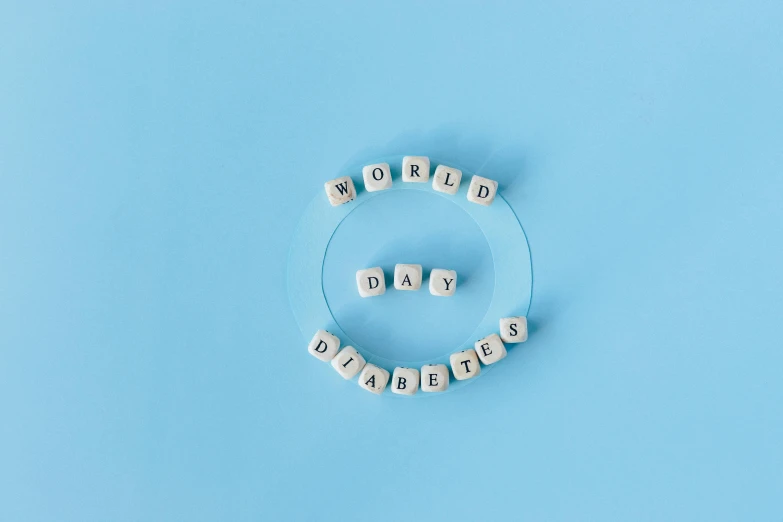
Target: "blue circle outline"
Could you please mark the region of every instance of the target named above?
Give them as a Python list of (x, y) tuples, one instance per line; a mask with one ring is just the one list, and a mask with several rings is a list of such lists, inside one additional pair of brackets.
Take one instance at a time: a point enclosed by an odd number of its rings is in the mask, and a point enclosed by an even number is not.
[[(396, 366), (420, 368), (423, 364), (445, 364), (450, 370), (449, 355), (473, 347), (475, 341), (498, 331), (500, 317), (527, 316), (532, 298), (533, 276), (531, 254), (526, 235), (516, 215), (500, 193), (500, 188), (491, 206), (483, 206), (468, 201), (466, 195), (473, 174), (464, 170), (459, 190), (454, 196), (432, 189), (432, 175), (427, 183), (402, 183), (400, 171), (403, 156), (396, 156), (342, 169), (341, 173), (328, 179), (350, 175), (357, 192), (356, 199), (336, 207), (332, 207), (323, 191), (313, 199), (306, 209), (293, 235), (287, 263), (287, 277), (289, 302), (297, 323), (307, 343), (319, 328), (326, 330), (339, 337), (342, 346), (352, 345), (370, 363), (384, 368), (391, 373)], [(323, 264), (328, 247), (337, 229), (344, 219), (358, 207), (376, 198), (396, 190), (420, 190), (444, 197), (459, 206), (473, 218), (485, 236), (493, 258), (495, 281), (492, 299), (486, 313), (473, 333), (459, 346), (445, 354), (428, 360), (411, 362), (390, 359), (370, 354), (352, 341), (333, 316), (323, 290)], [(361, 169), (364, 164), (389, 162), (393, 183), (389, 189), (373, 192), (364, 191)], [(489, 371), (494, 365), (482, 366), (482, 371), (476, 378), (460, 381), (450, 376), (449, 391), (469, 384)], [(460, 169), (457, 165), (431, 160), (431, 174), (439, 163)], [(410, 397), (389, 393), (394, 396), (412, 398), (440, 394), (418, 393)]]

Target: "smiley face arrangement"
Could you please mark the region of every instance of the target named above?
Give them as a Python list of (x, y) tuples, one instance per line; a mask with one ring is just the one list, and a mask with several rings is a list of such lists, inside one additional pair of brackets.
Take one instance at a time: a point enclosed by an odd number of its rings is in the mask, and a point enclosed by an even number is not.
[[(527, 239), (513, 212), (498, 192), (497, 181), (473, 174), (469, 183), (463, 183), (463, 171), (445, 164), (437, 164), (431, 176), (430, 158), (421, 156), (407, 156), (361, 167), (364, 191), (358, 193), (351, 174), (359, 169), (325, 183), (326, 198), (316, 198), (308, 209), (294, 238), (289, 259), (289, 296), (297, 322), (309, 341), (308, 352), (316, 358), (329, 364), (343, 379), (356, 379), (360, 387), (379, 396), (387, 389), (399, 396), (434, 394), (471, 382), (507, 356), (506, 345), (525, 342), (528, 336), (527, 317), (532, 293), (532, 270)], [(332, 316), (322, 290), (323, 255), (319, 257), (314, 252), (324, 254), (336, 227), (355, 207), (389, 190), (426, 190), (452, 200), (472, 216), (484, 233), (491, 249), (495, 266), (495, 291), (486, 315), (469, 342), (436, 359), (415, 365), (407, 361), (395, 361), (372, 355), (351, 341)], [(453, 297), (459, 290), (459, 273), (447, 267), (423, 269), (420, 264), (401, 264), (394, 265), (394, 280), (389, 291), (420, 291), (425, 279), (429, 279), (428, 292), (438, 299)], [(387, 289), (384, 267), (356, 267), (356, 290), (362, 298), (382, 299)], [(396, 176), (402, 183), (393, 181)]]

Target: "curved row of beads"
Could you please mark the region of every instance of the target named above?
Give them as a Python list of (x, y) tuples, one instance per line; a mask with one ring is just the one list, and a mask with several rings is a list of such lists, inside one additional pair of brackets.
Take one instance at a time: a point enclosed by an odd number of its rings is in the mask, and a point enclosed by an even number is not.
[[(393, 183), (390, 168), (388, 163), (379, 163), (365, 166), (362, 170), (365, 190), (372, 192), (390, 189)], [(402, 182), (427, 183), (430, 177), (430, 161), (428, 157), (420, 156), (404, 156), (402, 164)], [(491, 205), (497, 192), (498, 182), (474, 174), (467, 192), (467, 199), (471, 202), (486, 206)], [(351, 177), (346, 176), (325, 182), (325, 190), (331, 206), (337, 206), (354, 200), (356, 196), (356, 191)], [(461, 170), (443, 165), (438, 165), (433, 175), (432, 188), (437, 191), (453, 195), (457, 193), (461, 182), (462, 174)]]
[[(352, 379), (359, 373), (358, 383), (363, 389), (380, 395), (389, 384), (390, 374), (388, 370), (366, 362), (363, 356), (352, 346), (346, 346), (340, 350), (340, 339), (325, 330), (318, 330), (308, 346), (309, 353), (325, 362), (330, 362), (332, 367), (345, 379)], [(456, 380), (467, 380), (479, 375), (481, 370), (481, 364), (488, 365), (496, 363), (505, 357), (507, 352), (504, 343), (519, 343), (527, 340), (527, 321), (525, 317), (509, 317), (500, 320), (500, 335), (494, 333), (476, 342), (474, 348), (454, 353), (449, 358), (451, 373)], [(449, 367), (444, 364), (427, 364), (418, 369), (403, 367), (396, 367), (391, 376), (391, 392), (402, 395), (413, 395), (420, 389), (424, 392), (441, 392), (448, 389), (450, 377)]]

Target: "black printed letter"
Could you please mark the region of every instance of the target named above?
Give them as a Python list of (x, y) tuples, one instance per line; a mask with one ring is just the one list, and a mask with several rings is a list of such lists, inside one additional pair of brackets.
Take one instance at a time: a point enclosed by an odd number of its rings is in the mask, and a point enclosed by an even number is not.
[(340, 195), (344, 195), (348, 193), (348, 181), (345, 181), (345, 182), (337, 184), (336, 186), (340, 194)]
[(491, 349), (489, 347), (489, 343), (485, 343), (481, 345), (480, 346), (480, 347), (485, 356), (487, 356), (493, 353)]

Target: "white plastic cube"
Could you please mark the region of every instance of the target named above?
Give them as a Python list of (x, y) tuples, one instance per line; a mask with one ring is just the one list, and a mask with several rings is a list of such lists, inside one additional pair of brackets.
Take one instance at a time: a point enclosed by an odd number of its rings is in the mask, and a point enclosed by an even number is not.
[(419, 290), (422, 282), (422, 266), (417, 264), (395, 264), (394, 281), (394, 287), (398, 290)]
[(360, 386), (366, 390), (376, 394), (381, 394), (387, 385), (390, 375), (388, 371), (384, 369), (369, 363), (367, 363), (361, 372), (358, 382)]
[(420, 374), (418, 370), (413, 368), (396, 367), (393, 372), (391, 382), (391, 391), (396, 394), (407, 395), (414, 395), (418, 390), (419, 386)]
[(458, 192), (461, 180), (462, 174), (461, 170), (443, 165), (438, 165), (433, 175), (433, 181), (432, 185), (434, 190), (452, 195), (456, 194)]
[(332, 206), (337, 206), (346, 203), (355, 199), (356, 195), (355, 187), (351, 178), (346, 176), (325, 182), (325, 191)]
[(507, 354), (505, 346), (498, 335), (493, 333), (475, 343), (475, 349), (479, 358), (483, 364), (488, 365), (492, 364), (504, 358)]
[(447, 390), (449, 383), (449, 370), (445, 364), (435, 364), (431, 365), (424, 365), (421, 369), (421, 390), (424, 392), (441, 392)]
[(450, 363), (452, 371), (456, 380), (464, 380), (472, 378), (479, 375), (481, 370), (477, 353), (473, 348), (455, 353), (450, 355)]
[(478, 176), (473, 176), (467, 192), (467, 199), (472, 202), (482, 205), (487, 206), (491, 205), (496, 195), (498, 185), (496, 181)]
[(325, 362), (331, 361), (336, 354), (340, 346), (340, 342), (338, 338), (332, 334), (324, 330), (318, 330), (308, 346), (309, 353), (319, 359)]
[(351, 346), (347, 346), (340, 350), (337, 354), (331, 361), (332, 367), (346, 380), (352, 378), (364, 368), (366, 362), (362, 355), (358, 353), (356, 349)]
[(501, 340), (505, 343), (518, 343), (525, 342), (528, 337), (527, 321), (525, 316), (516, 317), (500, 318), (500, 334)]
[(376, 296), (384, 294), (386, 290), (385, 280), (383, 270), (379, 267), (374, 267), (357, 271), (356, 276), (357, 285), (360, 296), (364, 298), (367, 297)]
[(429, 290), (432, 295), (441, 296), (450, 296), (454, 295), (457, 284), (457, 274), (455, 270), (439, 269), (433, 269), (430, 274), (429, 283)]
[(391, 172), (388, 163), (378, 163), (380, 164), (375, 164), (364, 166), (362, 170), (365, 190), (371, 192), (383, 190), (391, 188), (392, 184)]
[(418, 156), (406, 156), (403, 158), (402, 173), (402, 178), (403, 182), (419, 182), (423, 183), (428, 182), (429, 178), (430, 164), (428, 157)]

